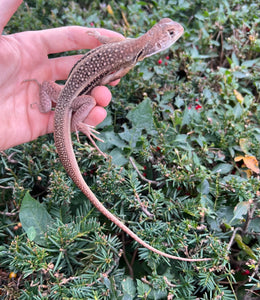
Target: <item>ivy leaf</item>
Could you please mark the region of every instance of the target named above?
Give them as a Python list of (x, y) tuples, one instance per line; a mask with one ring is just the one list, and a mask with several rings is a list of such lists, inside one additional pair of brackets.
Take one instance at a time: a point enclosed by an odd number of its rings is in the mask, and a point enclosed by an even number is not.
[(135, 298), (136, 292), (136, 288), (133, 279), (129, 277), (123, 279), (122, 284), (122, 288), (124, 293), (123, 300), (131, 300)]
[(151, 103), (150, 99), (147, 98), (139, 104), (136, 108), (132, 110), (127, 114), (127, 118), (132, 122), (133, 127), (140, 129), (144, 129), (148, 132), (150, 132), (154, 127), (153, 123), (153, 119)]
[(19, 216), (22, 226), (26, 233), (29, 239), (35, 242), (40, 245), (44, 246), (45, 244), (44, 240), (44, 236), (46, 232), (53, 221), (51, 217), (44, 206), (30, 196), (29, 192), (27, 192), (23, 199), (20, 211)]
[(147, 284), (143, 283), (141, 280), (137, 279), (137, 285), (138, 297), (140, 297), (141, 298), (146, 296), (146, 297), (150, 294), (151, 290), (151, 287)]
[(183, 127), (185, 125), (189, 124), (191, 119), (190, 112), (191, 111), (187, 108), (185, 108), (183, 115), (181, 127)]
[(112, 161), (115, 165), (120, 166), (121, 166), (125, 165), (128, 161), (123, 154), (122, 151), (117, 148), (113, 149), (109, 154), (111, 157), (112, 155)]

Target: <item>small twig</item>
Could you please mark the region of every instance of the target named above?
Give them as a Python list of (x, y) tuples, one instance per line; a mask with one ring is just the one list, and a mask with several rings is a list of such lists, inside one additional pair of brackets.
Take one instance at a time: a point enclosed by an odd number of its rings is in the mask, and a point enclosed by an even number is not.
[(142, 180), (149, 183), (150, 184), (158, 185), (159, 183), (155, 181), (151, 180), (148, 179), (143, 176), (138, 169), (134, 162), (132, 158), (130, 157), (129, 159), (132, 165)]
[(7, 155), (4, 151), (0, 151), (1, 155), (5, 156), (7, 158), (8, 162), (13, 163), (18, 163), (18, 161), (11, 158), (18, 152), (13, 152), (9, 155)]
[(150, 218), (154, 218), (154, 214), (150, 213), (147, 209), (142, 203), (138, 194), (137, 193), (136, 191), (135, 194), (135, 198), (136, 198), (138, 202), (141, 207), (141, 208), (145, 215), (146, 215)]
[(169, 287), (176, 287), (178, 286), (169, 282), (166, 276), (163, 276), (163, 278), (166, 283)]
[(14, 191), (14, 187), (4, 186), (0, 185), (0, 188), (5, 189), (13, 189)]
[(259, 272), (258, 274), (260, 261), (259, 259), (258, 261), (254, 271), (250, 277), (249, 280), (250, 283), (252, 279), (256, 274), (258, 277), (259, 278), (260, 277)]
[(18, 212), (14, 213), (6, 212), (0, 212), (1, 215), (10, 216), (14, 216), (18, 214)]
[(224, 43), (223, 42), (223, 26), (221, 25), (218, 22), (214, 23), (218, 26), (219, 30), (218, 34), (216, 38), (216, 42), (219, 38), (220, 36), (220, 43), (221, 47), (219, 48), (221, 48), (220, 55), (220, 61), (222, 66), (223, 62), (224, 54), (223, 47)]
[(133, 266), (137, 255), (138, 253), (138, 249), (137, 247), (134, 251), (134, 252), (132, 256), (131, 262), (131, 266)]
[(250, 210), (249, 208), (249, 212), (248, 212), (245, 224), (244, 223), (243, 233), (246, 234), (251, 221), (253, 219), (253, 215), (255, 211), (256, 207), (256, 203), (253, 203), (253, 206)]
[[(118, 263), (123, 251), (121, 250), (120, 250), (118, 255), (114, 260), (115, 264), (112, 266), (111, 267), (107, 272), (101, 274), (103, 275), (101, 276), (95, 281), (89, 284), (87, 284), (84, 286), (90, 287), (97, 283), (97, 281), (101, 281), (103, 277), (108, 277), (108, 276), (112, 271), (114, 268), (117, 263), (118, 265)], [(63, 278), (61, 281), (59, 285), (60, 285), (60, 286), (68, 283), (69, 281), (80, 278), (80, 276), (73, 276), (75, 277)]]
[(123, 254), (122, 254), (125, 261), (129, 270), (130, 277), (133, 279), (134, 278), (134, 274), (133, 269), (126, 256), (125, 245), (125, 234), (123, 231), (121, 235), (122, 236), (123, 248)]
[(248, 232), (247, 235), (260, 236), (260, 233), (252, 232)]
[(252, 298), (251, 299), (251, 294), (253, 294), (259, 297), (260, 296), (259, 293), (254, 292), (253, 289), (256, 288), (256, 285), (252, 286), (248, 291), (248, 289), (244, 290), (248, 292), (247, 293), (244, 298), (244, 300), (251, 300)]
[(234, 241), (236, 233), (239, 231), (241, 231), (243, 230), (239, 227), (238, 227), (234, 230), (229, 243), (227, 249), (227, 250), (231, 250), (230, 249)]
[(149, 285), (149, 286), (153, 286), (152, 285), (147, 279), (145, 275), (142, 279), (141, 277), (141, 281)]

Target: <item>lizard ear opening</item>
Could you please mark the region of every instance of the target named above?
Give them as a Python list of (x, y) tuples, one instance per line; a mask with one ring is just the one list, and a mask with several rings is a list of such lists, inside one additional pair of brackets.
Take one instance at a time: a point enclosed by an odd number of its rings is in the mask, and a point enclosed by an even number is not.
[(138, 54), (136, 57), (136, 61), (139, 61), (144, 59), (143, 54), (144, 50), (143, 52), (143, 48)]

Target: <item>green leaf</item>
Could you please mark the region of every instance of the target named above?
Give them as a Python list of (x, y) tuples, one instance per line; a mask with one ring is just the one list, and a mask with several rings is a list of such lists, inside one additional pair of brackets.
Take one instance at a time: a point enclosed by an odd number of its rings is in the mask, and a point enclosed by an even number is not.
[(127, 279), (123, 279), (122, 283), (122, 287), (124, 295), (123, 300), (131, 300), (135, 298), (136, 292), (136, 288), (133, 279), (129, 277), (125, 278)]
[(244, 78), (248, 77), (248, 74), (243, 73), (241, 72), (235, 71), (234, 73), (233, 71), (233, 76), (236, 78), (241, 78), (239, 79)]
[(234, 209), (234, 215), (231, 221), (231, 222), (236, 219), (243, 219), (243, 216), (246, 215), (250, 206), (250, 203), (246, 201), (238, 203)]
[(250, 232), (255, 232), (259, 233), (260, 231), (260, 219), (258, 218), (254, 219), (250, 222), (248, 229)]
[(132, 134), (133, 134), (132, 130), (128, 128), (126, 124), (124, 124), (120, 127), (125, 131), (123, 131), (117, 134), (120, 136), (121, 140), (122, 139), (128, 142), (132, 140)]
[(229, 173), (233, 169), (233, 165), (232, 164), (228, 164), (222, 163), (220, 164), (219, 164), (213, 168), (212, 172), (214, 173), (225, 174)]
[(183, 127), (185, 125), (190, 123), (191, 118), (190, 114), (190, 110), (187, 108), (185, 108), (183, 115), (181, 127)]
[(133, 127), (140, 129), (144, 129), (148, 132), (152, 130), (154, 128), (153, 121), (152, 109), (151, 102), (149, 98), (146, 98), (145, 100), (141, 102), (138, 106), (127, 114), (127, 118), (132, 122)]
[(235, 52), (232, 52), (232, 61), (235, 66), (239, 66), (239, 60), (236, 55)]
[(235, 240), (240, 249), (241, 249), (246, 252), (249, 256), (255, 260), (257, 260), (257, 259), (254, 253), (250, 247), (244, 243), (241, 235), (237, 234), (235, 236)]
[(23, 199), (19, 215), (20, 220), (23, 228), (27, 234), (29, 239), (35, 242), (40, 245), (45, 245), (44, 236), (46, 232), (53, 221), (51, 217), (47, 211), (45, 207), (36, 200), (30, 196), (29, 192), (27, 192)]
[(129, 129), (126, 124), (123, 124), (122, 128), (125, 130), (117, 135), (121, 136), (119, 137), (121, 138), (127, 142), (128, 146), (132, 147), (130, 148), (135, 148), (137, 143), (140, 138), (140, 137), (142, 134), (142, 130), (143, 129), (134, 127), (130, 129)]
[(251, 139), (245, 138), (240, 138), (239, 140), (239, 144), (241, 148), (242, 151), (246, 154), (248, 154), (250, 150), (250, 148), (252, 145), (251, 141), (249, 140)]
[(116, 148), (112, 150), (109, 154), (111, 157), (112, 155), (112, 162), (116, 165), (121, 166), (127, 163), (128, 163), (128, 161), (119, 149)]
[(141, 66), (140, 71), (142, 75), (143, 80), (149, 80), (153, 77), (154, 73), (149, 70), (148, 67), (144, 66), (146, 67), (142, 67)]
[(26, 232), (29, 239), (30, 240), (32, 241), (36, 239), (37, 235), (37, 233), (35, 229), (35, 227), (29, 227), (27, 231)]
[(178, 143), (186, 143), (187, 141), (187, 135), (185, 134), (179, 134), (175, 137), (174, 141)]
[(137, 279), (137, 287), (138, 297), (140, 297), (141, 298), (146, 296), (146, 297), (150, 294), (151, 290), (151, 287), (147, 284), (143, 283), (141, 280)]
[(107, 132), (104, 132), (104, 134), (102, 136), (106, 142), (106, 144), (115, 146), (119, 148), (122, 148), (127, 145), (122, 140), (115, 132), (111, 131)]
[(217, 210), (215, 212), (213, 216), (208, 216), (207, 219), (208, 223), (209, 223), (212, 230), (218, 231), (222, 231), (221, 226), (222, 224), (226, 224), (227, 228), (228, 227), (234, 214), (233, 213), (233, 208), (228, 206), (223, 206), (225, 207), (221, 207)]
[(237, 103), (235, 107), (233, 109), (233, 113), (236, 119), (239, 119), (241, 116), (243, 112), (243, 110), (240, 103)]
[(197, 191), (202, 194), (205, 195), (209, 194), (209, 183), (205, 178), (204, 181), (197, 187)]
[(244, 62), (240, 65), (246, 67), (251, 67), (256, 64), (259, 60), (259, 58), (256, 59), (244, 61)]
[(175, 105), (179, 108), (184, 105), (184, 100), (179, 96), (177, 96), (174, 103), (175, 103)]

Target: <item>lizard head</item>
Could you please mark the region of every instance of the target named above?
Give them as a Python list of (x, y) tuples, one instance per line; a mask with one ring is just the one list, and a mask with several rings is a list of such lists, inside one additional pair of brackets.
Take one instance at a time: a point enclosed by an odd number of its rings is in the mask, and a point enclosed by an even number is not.
[(138, 39), (143, 40), (143, 45), (146, 45), (140, 51), (136, 57), (136, 61), (140, 61), (147, 57), (153, 55), (166, 49), (176, 42), (180, 38), (184, 32), (183, 27), (178, 23), (168, 18), (163, 18), (157, 23), (145, 34)]

